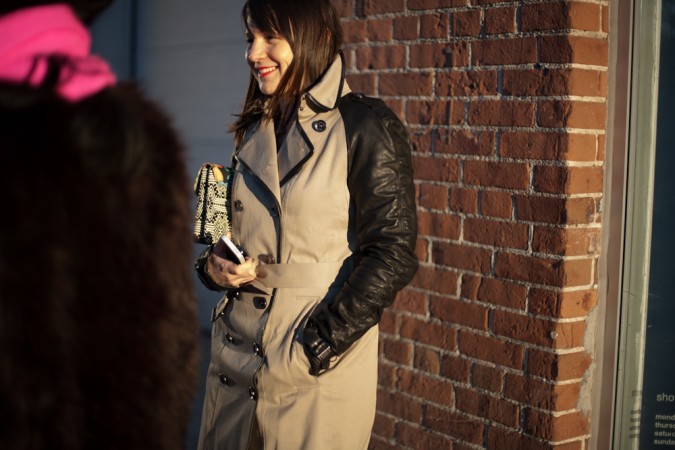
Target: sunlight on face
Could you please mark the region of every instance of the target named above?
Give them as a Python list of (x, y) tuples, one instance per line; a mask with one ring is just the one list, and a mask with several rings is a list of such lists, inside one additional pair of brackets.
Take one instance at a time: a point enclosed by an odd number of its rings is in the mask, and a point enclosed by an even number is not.
[(263, 94), (270, 95), (274, 94), (278, 88), (283, 75), (285, 74), (293, 59), (294, 55), (289, 43), (285, 38), (275, 34), (261, 31), (248, 17), (247, 22), (248, 30), (246, 34), (247, 44), (245, 56), (248, 64), (258, 83), (259, 87)]

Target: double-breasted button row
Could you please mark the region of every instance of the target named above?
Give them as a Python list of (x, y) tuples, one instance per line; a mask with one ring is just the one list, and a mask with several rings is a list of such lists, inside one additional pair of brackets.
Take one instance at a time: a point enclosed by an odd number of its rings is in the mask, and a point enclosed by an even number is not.
[(242, 202), (239, 200), (235, 200), (234, 205), (235, 212), (236, 211), (243, 211), (244, 207)]
[(253, 345), (253, 354), (257, 356), (260, 356), (262, 352), (261, 346), (259, 344), (255, 343)]
[(256, 400), (257, 398), (257, 392), (255, 388), (251, 386), (250, 386), (248, 390), (249, 396), (251, 400)]
[(225, 337), (228, 343), (229, 342), (231, 344), (235, 342), (235, 338), (229, 333), (227, 333)]
[(219, 375), (219, 379), (222, 384), (228, 386), (231, 384), (231, 379), (224, 374), (220, 373)]

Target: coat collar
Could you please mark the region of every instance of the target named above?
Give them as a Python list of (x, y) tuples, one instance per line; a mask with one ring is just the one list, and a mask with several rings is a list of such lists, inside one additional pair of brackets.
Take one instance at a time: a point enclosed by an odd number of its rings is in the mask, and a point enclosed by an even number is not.
[(345, 79), (345, 70), (344, 57), (341, 52), (318, 82), (302, 96), (297, 113), (297, 119), (292, 126), (281, 149), (277, 152), (273, 121), (263, 121), (255, 125), (247, 132), (241, 145), (234, 156), (251, 170), (268, 188), (280, 202), (280, 186), (290, 179), (314, 153), (315, 144), (325, 131), (314, 130), (313, 123), (319, 120), (318, 116), (336, 108), (339, 98), (351, 91)]

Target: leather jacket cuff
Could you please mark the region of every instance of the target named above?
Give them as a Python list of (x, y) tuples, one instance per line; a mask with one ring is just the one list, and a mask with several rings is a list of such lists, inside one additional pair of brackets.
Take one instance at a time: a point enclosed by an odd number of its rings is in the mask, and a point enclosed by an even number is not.
[(310, 368), (309, 373), (314, 376), (317, 376), (324, 371), (328, 369), (332, 358), (338, 355), (332, 350), (332, 349), (326, 340), (320, 337), (316, 328), (309, 325), (304, 328), (303, 335), (304, 351), (310, 362)]
[(219, 284), (215, 282), (206, 269), (210, 253), (214, 245), (213, 244), (206, 247), (200, 254), (195, 262), (194, 266), (197, 273), (198, 277), (205, 287), (210, 290), (219, 292), (227, 290), (228, 288)]

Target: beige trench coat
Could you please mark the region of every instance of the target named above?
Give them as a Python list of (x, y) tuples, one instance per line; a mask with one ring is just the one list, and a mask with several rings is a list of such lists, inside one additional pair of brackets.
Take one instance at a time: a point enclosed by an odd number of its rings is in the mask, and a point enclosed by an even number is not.
[(235, 155), (236, 163), (232, 189), (233, 235), (247, 253), (265, 263), (259, 281), (239, 291), (236, 297), (222, 299), (214, 310), (211, 361), (208, 371), (199, 445), (199, 450), (260, 448), (284, 450), (367, 449), (374, 420), (377, 378), (377, 326), (373, 327), (333, 363), (330, 369), (317, 377), (309, 375), (309, 364), (302, 347), (302, 329), (307, 318), (318, 302), (333, 297), (352, 270), (352, 250), (357, 248), (353, 231), (349, 229), (350, 195), (347, 185), (348, 165), (345, 132), (339, 111), (334, 107), (338, 98), (350, 91), (344, 77), (341, 58), (337, 58), (321, 81), (309, 93), (328, 110), (317, 113), (302, 100), (298, 112), (298, 118), (277, 155), (273, 123), (263, 123), (248, 133)]

